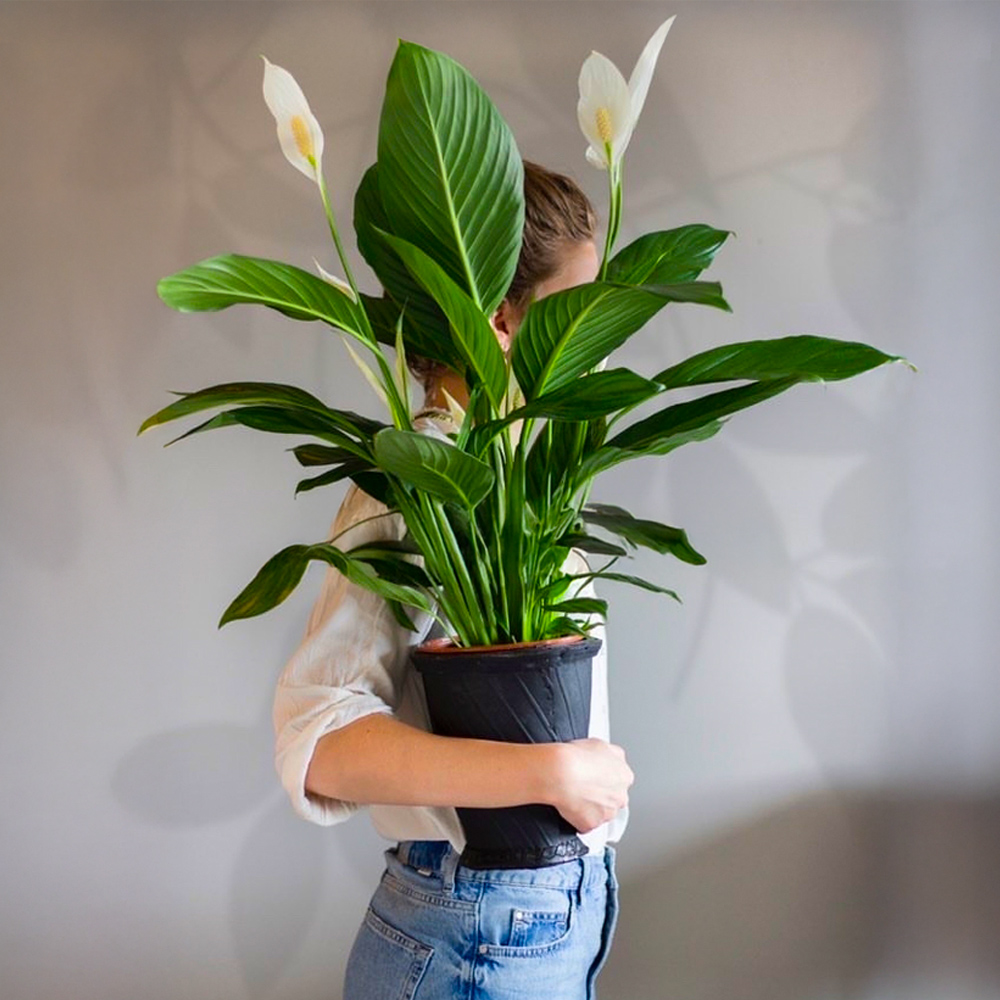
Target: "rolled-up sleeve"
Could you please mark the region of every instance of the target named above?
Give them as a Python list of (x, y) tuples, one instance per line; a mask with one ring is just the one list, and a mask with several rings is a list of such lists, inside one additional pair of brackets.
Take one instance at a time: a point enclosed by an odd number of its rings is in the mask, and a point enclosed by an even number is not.
[[(298, 815), (323, 826), (343, 821), (359, 808), (359, 804), (312, 794), (305, 789), (305, 778), (318, 741), (326, 734), (374, 712), (390, 714), (399, 706), (410, 633), (398, 624), (383, 598), (352, 583), (332, 568), (327, 571), (321, 594), (313, 609), (303, 641), (286, 665), (277, 683), (273, 711), (276, 745), (276, 769)], [(364, 520), (386, 511), (383, 506), (352, 486), (333, 525), (334, 536), (360, 520), (336, 541), (345, 550), (372, 540), (401, 537), (403, 526), (398, 514)]]

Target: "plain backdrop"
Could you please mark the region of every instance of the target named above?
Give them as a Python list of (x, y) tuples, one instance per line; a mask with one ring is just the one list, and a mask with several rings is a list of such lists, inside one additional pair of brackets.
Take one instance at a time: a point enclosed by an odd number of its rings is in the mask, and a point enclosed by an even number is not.
[(154, 293), (159, 277), (228, 250), (335, 268), (316, 188), (282, 159), (261, 93), (262, 52), (298, 77), (326, 133), (325, 173), (349, 244), (352, 193), (375, 153), (379, 103), (397, 37), (446, 51), (474, 73), (511, 125), (524, 155), (575, 176), (605, 215), (604, 175), (587, 165), (575, 114), (579, 65), (596, 48), (628, 72), (653, 29), (676, 12), (627, 161), (623, 243), (641, 232), (699, 221), (735, 231), (710, 274), (722, 282), (735, 313), (669, 307), (614, 359), (649, 375), (697, 350), (729, 341), (808, 332), (866, 341), (911, 360), (841, 384), (804, 386), (732, 420), (716, 440), (620, 467), (599, 480), (594, 497), (685, 528), (709, 562), (703, 569), (640, 554), (633, 571), (681, 591), (684, 601), (608, 586), (612, 738), (624, 745), (636, 774), (629, 828), (618, 847), (623, 909), (601, 996), (626, 1000), (968, 1000), (1000, 996), (998, 570), (1000, 342), (997, 299), (1000, 5), (956, 2), (406, 2), (5, 2), (0, 5), (0, 988), (4, 1000), (339, 999), (344, 962), (387, 848), (363, 815), (330, 829), (294, 817), (273, 773), (270, 704), (275, 677), (298, 641), (321, 578), (317, 569), (279, 611), (217, 631), (219, 613), (273, 551), (324, 537), (342, 494), (339, 487), (292, 498), (297, 469), (282, 439), (231, 429), (162, 450), (166, 430), (136, 438), (137, 425), (178, 391), (243, 379), (294, 382), (336, 404), (377, 415), (378, 404), (329, 330), (249, 308), (193, 317), (172, 313)]

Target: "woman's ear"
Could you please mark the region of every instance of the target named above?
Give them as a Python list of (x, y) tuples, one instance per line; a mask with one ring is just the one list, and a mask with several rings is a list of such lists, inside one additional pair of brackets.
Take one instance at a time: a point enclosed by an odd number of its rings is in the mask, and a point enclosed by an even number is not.
[(520, 322), (520, 317), (517, 311), (511, 305), (508, 300), (504, 299), (492, 317), (491, 324), (505, 353), (509, 351)]

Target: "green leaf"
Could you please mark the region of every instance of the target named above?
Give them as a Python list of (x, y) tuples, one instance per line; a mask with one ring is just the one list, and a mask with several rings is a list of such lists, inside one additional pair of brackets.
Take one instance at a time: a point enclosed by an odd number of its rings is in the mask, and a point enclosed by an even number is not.
[(760, 382), (712, 393), (695, 400), (672, 405), (630, 426), (609, 440), (606, 446), (647, 454), (662, 454), (677, 447), (677, 437), (681, 436), (684, 440), (700, 440), (694, 436), (707, 429), (713, 434), (718, 429), (716, 425), (721, 418), (737, 411), (757, 404), (786, 390), (798, 382), (797, 377)]
[(475, 380), (483, 385), (494, 408), (499, 410), (506, 392), (508, 380), (506, 360), (496, 335), (486, 316), (472, 300), (435, 261), (418, 247), (387, 233), (380, 233), (382, 237), (395, 251), (422, 286), (435, 300), (447, 317), (454, 345), (464, 362), (464, 367), (475, 375)]
[(538, 434), (533, 442), (526, 461), (526, 498), (534, 509), (541, 511), (553, 496), (566, 490), (568, 475), (577, 467), (579, 450), (578, 434), (580, 427), (579, 422), (553, 421)]
[(620, 556), (628, 556), (627, 550), (621, 546), (611, 543), (599, 538), (580, 532), (572, 532), (564, 535), (557, 541), (557, 545), (575, 549), (592, 554)]
[(512, 134), (493, 104), (464, 68), (444, 55), (401, 40), (389, 74), (378, 135), (378, 184), (390, 232), (426, 250), (469, 295), (482, 311), (490, 315), (500, 304), (513, 276), (520, 250), (523, 217), (523, 168)]
[(728, 309), (717, 283), (699, 282), (677, 285), (633, 286), (596, 282), (555, 293), (533, 303), (527, 311), (514, 342), (512, 360), (517, 381), (527, 401), (568, 384), (594, 367), (637, 331), (668, 302), (692, 302)]
[(356, 555), (360, 553), (369, 554), (403, 554), (422, 555), (421, 549), (409, 535), (405, 535), (402, 539), (385, 539), (369, 541), (349, 550), (349, 554)]
[(707, 440), (716, 434), (724, 426), (720, 420), (709, 420), (687, 429), (674, 432), (666, 432), (644, 448), (624, 448), (606, 444), (589, 453), (581, 464), (577, 476), (577, 486), (588, 482), (600, 473), (622, 462), (649, 454), (664, 455), (685, 444)]
[(355, 473), (349, 478), (364, 492), (388, 508), (393, 508), (393, 499), (389, 481), (386, 475), (377, 471), (365, 471)]
[(669, 553), (690, 564), (699, 565), (706, 563), (706, 559), (691, 546), (684, 531), (655, 521), (636, 518), (623, 508), (601, 504), (592, 504), (581, 511), (581, 517), (589, 524), (594, 524), (620, 537), (633, 545), (646, 547), (662, 554)]
[(381, 578), (395, 584), (423, 588), (431, 588), (432, 581), (422, 566), (402, 558), (403, 553), (394, 553), (389, 550), (363, 545), (350, 550), (349, 554), (351, 558), (366, 563), (376, 570)]
[(637, 576), (613, 572), (597, 572), (585, 575), (592, 579), (601, 579), (630, 584), (652, 592), (667, 595), (682, 604), (679, 596), (675, 591), (660, 586)]
[(365, 460), (366, 467), (371, 468), (370, 442), (360, 443), (345, 435), (337, 426), (319, 415), (308, 411), (262, 406), (250, 406), (226, 411), (191, 429), (168, 443), (172, 444), (195, 434), (221, 427), (239, 425), (263, 432), (314, 436), (339, 446), (357, 458)]
[(328, 282), (301, 269), (281, 262), (232, 254), (210, 258), (158, 282), (158, 294), (166, 304), (180, 311), (215, 311), (237, 304), (260, 304), (298, 320), (318, 320), (349, 333), (366, 343), (375, 343), (366, 333), (361, 309), (344, 293)]
[(607, 609), (607, 601), (600, 598), (573, 598), (553, 604), (542, 605), (546, 610), (560, 612), (567, 614), (596, 614), (606, 617)]
[(372, 463), (364, 459), (354, 458), (320, 475), (301, 480), (296, 487), (295, 494), (309, 491), (316, 488), (342, 481), (343, 479), (352, 477), (359, 472), (367, 471), (372, 469)]
[(588, 374), (567, 385), (538, 397), (532, 402), (508, 415), (503, 424), (526, 417), (541, 417), (560, 420), (579, 421), (594, 419), (640, 403), (662, 391), (662, 387), (655, 382), (641, 377), (624, 367)]
[(712, 261), (716, 252), (731, 233), (700, 224), (693, 224), (670, 230), (645, 234), (618, 252), (608, 264), (606, 276), (608, 281), (632, 285), (651, 284), (674, 284), (694, 281)]
[(165, 444), (168, 446), (191, 436), (213, 429), (234, 426), (244, 426), (261, 432), (311, 435), (338, 445), (358, 457), (368, 457), (366, 445), (357, 442), (317, 415), (306, 411), (296, 411), (290, 408), (250, 406), (239, 409), (225, 411), (194, 427)]
[(318, 560), (335, 567), (352, 582), (386, 598), (428, 611), (432, 609), (427, 597), (415, 588), (396, 584), (379, 578), (367, 563), (353, 559), (330, 543), (322, 543), (314, 545), (295, 545), (287, 547), (268, 560), (252, 580), (227, 608), (220, 621), (220, 627), (230, 621), (259, 615), (282, 603), (299, 583), (310, 561)]
[(325, 415), (308, 411), (264, 406), (251, 406), (227, 412), (236, 422), (250, 428), (269, 433), (312, 435), (344, 448), (360, 458), (370, 457), (371, 438), (359, 443), (347, 436), (347, 422), (333, 419)]
[(324, 426), (333, 426), (346, 433), (362, 438), (371, 437), (386, 425), (350, 411), (335, 410), (328, 407), (313, 395), (297, 387), (283, 384), (249, 382), (222, 384), (194, 392), (178, 394), (181, 398), (149, 417), (139, 428), (140, 434), (151, 427), (198, 412), (231, 404), (246, 406), (265, 404), (279, 409), (315, 414), (323, 418)]
[(735, 343), (704, 351), (659, 373), (653, 379), (667, 389), (742, 379), (765, 381), (781, 379), (834, 381), (848, 378), (886, 363), (902, 359), (884, 353), (868, 345), (808, 335), (801, 335), (775, 339)]
[(209, 430), (241, 425), (234, 415), (237, 411), (225, 411), (199, 424), (165, 443), (165, 448), (189, 437)]
[(400, 602), (388, 599), (387, 603), (397, 623), (402, 627), (412, 631), (417, 631), (416, 627), (409, 615), (406, 612), (403, 606)]
[(490, 491), (494, 482), (494, 473), (487, 464), (448, 443), (418, 432), (402, 431), (389, 428), (382, 431), (375, 437), (375, 458), (379, 468), (409, 484), (449, 502), (471, 509), (481, 502)]
[[(590, 634), (589, 630), (573, 619), (567, 616), (560, 616), (549, 620), (546, 624), (540, 638), (545, 639), (556, 638), (567, 635), (575, 635), (586, 636)], [(591, 624), (588, 628), (594, 628)]]
[(391, 346), (394, 342), (396, 320), (404, 309), (404, 334), (408, 348), (421, 356), (437, 360), (455, 368), (459, 358), (452, 347), (446, 318), (437, 305), (413, 277), (403, 262), (376, 230), (395, 234), (383, 204), (378, 181), (378, 165), (374, 164), (366, 171), (355, 197), (354, 225), (360, 250), (390, 297), (377, 299), (362, 294), (362, 300), (378, 340)]
[(308, 467), (332, 465), (354, 458), (354, 454), (346, 449), (311, 443), (297, 446), (291, 449), (302, 466)]

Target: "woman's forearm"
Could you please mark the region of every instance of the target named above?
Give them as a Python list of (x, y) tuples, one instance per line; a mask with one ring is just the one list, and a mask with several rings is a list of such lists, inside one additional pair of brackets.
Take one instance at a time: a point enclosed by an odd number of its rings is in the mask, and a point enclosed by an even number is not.
[(522, 744), (439, 736), (409, 725), (387, 714), (370, 714), (324, 736), (318, 743), (304, 782), (309, 793), (364, 804), (480, 807), (489, 808), (553, 801), (553, 784), (558, 744)]

